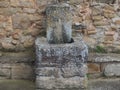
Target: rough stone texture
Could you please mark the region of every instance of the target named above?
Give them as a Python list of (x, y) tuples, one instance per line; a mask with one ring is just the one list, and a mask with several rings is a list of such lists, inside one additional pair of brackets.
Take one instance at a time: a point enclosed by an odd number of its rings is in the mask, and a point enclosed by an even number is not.
[(65, 4), (55, 4), (57, 5), (52, 5), (47, 7), (46, 11), (47, 19), (47, 27), (46, 25), (47, 31), (47, 39), (49, 43), (59, 44), (60, 43), (67, 43), (71, 42), (72, 36), (72, 21), (71, 17), (72, 17), (70, 10), (70, 6)]
[(0, 79), (21, 79), (34, 80), (35, 77), (34, 74), (35, 76), (34, 71), (34, 56), (33, 52), (27, 51), (26, 52), (22, 53), (24, 52), (15, 52), (17, 53), (11, 52), (0, 52), (1, 56), (0, 54)]
[(115, 76), (120, 76), (120, 64), (116, 63), (118, 64), (116, 64), (112, 63), (114, 64), (109, 64), (105, 66), (104, 67), (104, 75), (108, 77)]
[(68, 88), (66, 89), (80, 88), (85, 88), (85, 84), (87, 84), (86, 78), (82, 77), (81, 78), (79, 77), (74, 77), (67, 79), (69, 78), (57, 78), (57, 79), (53, 77), (37, 77), (37, 82), (36, 82), (38, 90), (39, 88), (42, 89), (51, 89), (52, 90), (53, 88), (57, 89), (57, 88), (59, 89), (63, 89)]
[(95, 63), (89, 63), (87, 64), (88, 68), (88, 73), (99, 73), (100, 71), (100, 65)]
[(118, 54), (110, 53), (112, 54), (96, 54), (92, 53), (89, 55), (89, 59), (88, 60), (92, 62), (94, 62), (101, 63), (99, 62), (104, 63), (107, 62), (105, 63), (112, 62), (120, 62), (120, 55)]
[[(45, 20), (46, 16), (45, 11), (46, 7), (54, 4), (53, 0), (0, 0), (0, 50), (13, 51), (21, 51), (25, 50), (29, 47), (33, 46), (34, 45), (35, 37), (36, 37), (40, 34), (45, 36), (46, 28)], [(93, 0), (95, 1), (87, 0), (88, 1), (80, 0), (67, 0), (67, 4), (69, 4), (70, 10), (64, 12), (68, 12), (68, 11), (72, 14), (71, 18), (73, 18), (73, 35), (75, 36), (79, 36), (79, 34), (91, 39), (97, 43), (90, 42), (89, 40), (85, 39), (89, 47), (93, 48), (97, 45), (104, 46), (104, 48), (113, 48), (111, 52), (116, 51), (120, 49), (120, 35), (119, 31), (120, 23), (120, 15), (119, 8), (120, 10), (119, 3), (120, 1), (113, 2), (113, 0)], [(106, 31), (110, 33), (113, 32), (115, 33), (110, 35), (111, 38), (108, 38), (108, 34), (105, 34)], [(15, 41), (14, 35), (16, 32), (19, 37), (19, 40), (17, 36), (17, 41)]]
[(120, 65), (120, 56), (119, 58), (120, 55), (118, 54), (111, 53), (110, 55), (110, 53), (106, 54), (96, 54), (98, 53), (94, 54), (96, 53), (93, 53), (89, 54), (88, 62), (87, 66), (88, 64), (88, 78), (93, 78), (91, 79), (95, 78), (106, 77), (104, 76), (109, 77), (120, 77), (120, 71), (119, 73), (120, 69), (119, 71)]
[(45, 38), (37, 38), (36, 43), (36, 51), (37, 59), (36, 66), (37, 64), (36, 73), (37, 77), (36, 78), (36, 84), (37, 89), (42, 89), (40, 88), (47, 89), (57, 89), (64, 88), (80, 88), (78, 87), (85, 88), (87, 85), (87, 80), (86, 76), (87, 70), (87, 65), (85, 64), (87, 60), (87, 58), (88, 52), (87, 47), (83, 41), (79, 38), (75, 38), (73, 43), (67, 44), (49, 44)]

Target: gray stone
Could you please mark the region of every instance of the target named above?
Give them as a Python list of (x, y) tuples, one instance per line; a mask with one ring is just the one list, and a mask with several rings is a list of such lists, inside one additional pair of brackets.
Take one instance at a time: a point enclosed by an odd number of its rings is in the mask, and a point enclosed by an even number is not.
[(11, 70), (6, 68), (0, 68), (0, 77), (7, 78), (5, 79), (10, 79), (11, 75)]
[(36, 80), (36, 86), (39, 90), (39, 88), (42, 89), (52, 89), (50, 90), (59, 89), (63, 89), (68, 88), (66, 89), (77, 88), (85, 88), (86, 86), (87, 81), (86, 77), (79, 77), (65, 78), (61, 78), (47, 77), (37, 77)]
[(120, 55), (118, 54), (110, 53), (112, 54), (108, 53), (110, 54), (96, 54), (92, 53), (90, 54), (89, 55), (89, 59), (87, 60), (94, 62), (102, 62), (100, 63), (107, 62), (119, 62), (120, 60)]
[(36, 75), (38, 76), (42, 76), (45, 77), (43, 76), (49, 77), (47, 76), (52, 77), (60, 77), (60, 73), (61, 73), (60, 69), (55, 67), (44, 67), (40, 68), (37, 68), (36, 71)]
[(120, 84), (119, 86), (120, 82), (120, 79), (112, 79), (108, 78), (110, 79), (101, 79), (89, 80), (89, 84), (87, 85), (89, 85), (87, 90), (120, 90)]
[(64, 88), (62, 89), (69, 88), (85, 88), (87, 85), (87, 83), (85, 83), (87, 80), (86, 75), (87, 71), (87, 67), (85, 63), (87, 61), (88, 51), (87, 47), (83, 41), (78, 38), (74, 38), (74, 42), (69, 44), (49, 44), (45, 38), (37, 38), (36, 43), (36, 48), (37, 64), (36, 73), (37, 77), (36, 79), (37, 89), (51, 89)]
[(111, 77), (112, 76), (120, 76), (120, 64), (107, 64), (109, 65), (105, 66), (104, 71), (105, 76)]
[(72, 39), (72, 22), (70, 10), (70, 6), (67, 4), (57, 4), (59, 5), (54, 5), (48, 6), (46, 10), (47, 20), (47, 39), (49, 43), (53, 43), (55, 44), (62, 43), (70, 43)]
[(82, 64), (78, 66), (76, 64), (78, 63), (72, 63), (74, 62), (70, 63), (72, 62), (68, 62), (66, 65), (61, 68), (63, 77), (67, 78), (71, 77), (78, 76), (84, 77), (86, 75), (87, 71), (87, 66), (84, 64)]

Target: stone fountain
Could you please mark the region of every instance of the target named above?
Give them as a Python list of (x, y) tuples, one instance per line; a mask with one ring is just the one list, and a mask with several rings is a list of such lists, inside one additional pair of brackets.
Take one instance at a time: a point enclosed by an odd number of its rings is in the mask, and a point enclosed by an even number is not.
[(37, 58), (36, 65), (36, 90), (60, 90), (72, 89), (77, 89), (81, 90), (81, 88), (86, 88), (87, 86), (87, 79), (86, 75), (87, 71), (86, 60), (87, 62), (88, 51), (87, 47), (84, 42), (81, 38), (72, 38), (72, 23), (70, 6), (68, 4), (61, 2), (62, 0), (61, 1), (53, 5), (49, 5), (46, 9), (46, 16), (47, 16), (46, 20), (47, 38), (37, 38), (35, 43), (36, 47), (36, 54)]

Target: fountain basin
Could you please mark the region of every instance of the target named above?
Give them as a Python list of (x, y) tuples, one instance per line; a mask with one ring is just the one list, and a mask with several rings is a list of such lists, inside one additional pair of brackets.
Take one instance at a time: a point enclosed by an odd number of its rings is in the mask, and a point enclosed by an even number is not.
[(86, 63), (88, 54), (88, 50), (86, 44), (79, 38), (74, 38), (74, 42), (73, 43), (61, 44), (50, 44), (48, 43), (46, 38), (37, 38), (35, 43), (36, 49), (36, 58), (37, 56), (36, 65), (36, 88), (37, 90), (44, 89), (49, 89), (53, 90), (57, 89), (74, 88), (86, 88), (87, 86), (87, 80), (86, 75), (87, 71), (87, 67)]

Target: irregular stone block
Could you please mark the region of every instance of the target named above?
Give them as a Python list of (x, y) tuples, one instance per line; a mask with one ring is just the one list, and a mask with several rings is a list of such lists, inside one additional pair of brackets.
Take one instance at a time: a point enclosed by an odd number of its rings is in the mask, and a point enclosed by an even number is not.
[(104, 72), (105, 76), (109, 77), (114, 76), (120, 76), (120, 64), (109, 64), (104, 67)]
[(31, 25), (30, 20), (30, 19), (29, 15), (25, 14), (17, 14), (12, 16), (13, 24), (13, 28), (16, 29), (20, 29), (24, 30), (29, 29), (27, 28)]
[(8, 0), (0, 0), (0, 7), (4, 7), (4, 8), (9, 6), (10, 5)]

